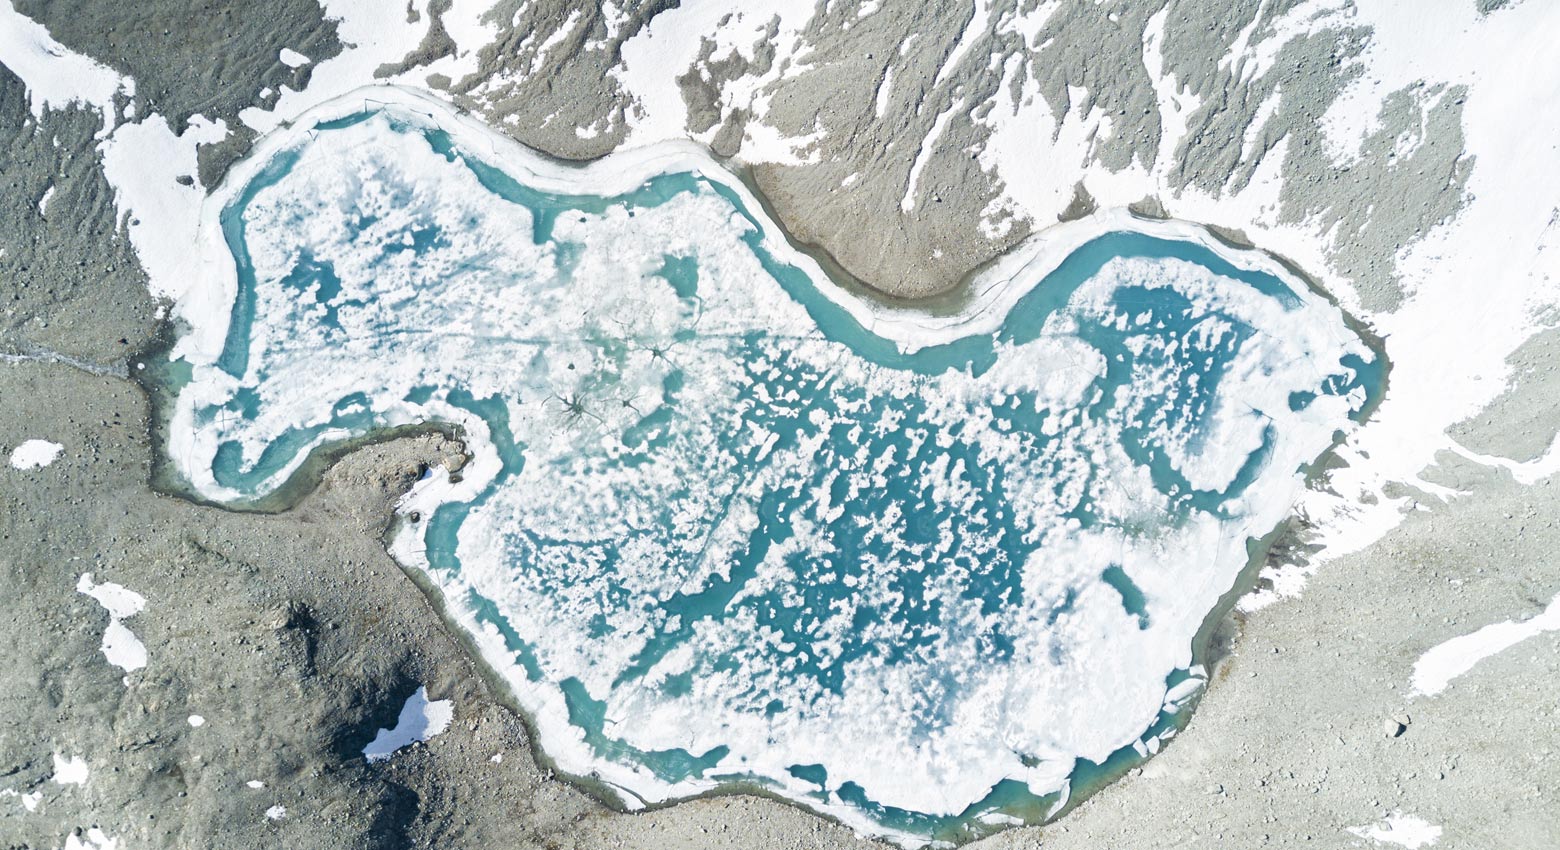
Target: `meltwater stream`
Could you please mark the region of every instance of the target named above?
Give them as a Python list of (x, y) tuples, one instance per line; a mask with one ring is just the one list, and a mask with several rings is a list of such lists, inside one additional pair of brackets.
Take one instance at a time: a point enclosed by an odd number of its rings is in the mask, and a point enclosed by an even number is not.
[(901, 321), (882, 333), (782, 241), (736, 183), (696, 172), (651, 173), (628, 194), (542, 192), (469, 131), (393, 106), (364, 110), (296, 129), (229, 194), (218, 219), (237, 280), (221, 351), (187, 352), (169, 431), (172, 463), (205, 496), (237, 502), (273, 492), (318, 445), (409, 422), (447, 421), (464, 427), (478, 458), (456, 477), (437, 469), (408, 497), (394, 553), (427, 573), (536, 721), (542, 749), (566, 772), (600, 780), (633, 806), (746, 782), (908, 843), (969, 836), (986, 825), (1043, 819), (1082, 768), (1149, 741), (1197, 684), (1191, 640), (1249, 560), (1248, 544), (1287, 517), (1305, 473), (1378, 389), (1380, 366), (1335, 308), (1283, 275), (1255, 270), (1202, 243), (1106, 229), (1031, 282), (992, 331), (926, 343)]

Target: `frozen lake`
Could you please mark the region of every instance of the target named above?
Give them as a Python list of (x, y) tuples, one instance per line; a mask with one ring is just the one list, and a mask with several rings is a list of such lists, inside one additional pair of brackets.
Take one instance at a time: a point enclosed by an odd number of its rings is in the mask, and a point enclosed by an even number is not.
[(1381, 366), (1337, 310), (1260, 253), (1224, 248), (1197, 229), (1108, 214), (1061, 227), (1068, 237), (988, 272), (965, 305), (936, 317), (843, 293), (789, 244), (736, 181), (687, 150), (643, 151), (576, 170), (548, 162), (445, 114), (364, 102), (278, 132), (236, 176), (213, 213), (214, 282), (180, 347), (168, 454), (190, 485), (209, 498), (236, 503), (276, 491), (317, 446), (411, 422), (446, 422), (465, 428), (475, 459), (455, 476), (435, 468), (404, 502), (394, 555), (426, 571), (536, 721), (542, 749), (566, 772), (604, 782), (630, 807), (749, 782), (868, 830), (912, 842), (1046, 816), (1085, 766), (1160, 744), (1156, 734), (1198, 686), (1192, 639), (1250, 560), (1248, 545), (1285, 519), (1311, 465), (1379, 390)]

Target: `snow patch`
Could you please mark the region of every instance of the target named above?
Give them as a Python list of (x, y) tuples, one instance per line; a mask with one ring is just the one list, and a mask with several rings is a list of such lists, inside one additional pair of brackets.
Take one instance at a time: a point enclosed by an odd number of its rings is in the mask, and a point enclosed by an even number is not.
[(66, 839), (64, 850), (117, 850), (120, 846), (118, 840), (107, 835), (99, 828), (93, 827), (81, 832), (72, 832)]
[(893, 68), (891, 65), (886, 68), (875, 95), (875, 105), (874, 109), (876, 117), (880, 119), (886, 117), (891, 101), (893, 81)]
[(38, 800), (42, 796), (31, 794), (24, 795), (13, 789), (8, 788), (4, 789), (0, 789), (0, 798), (17, 797), (27, 811), (31, 811), (35, 810)]
[[(787, 137), (765, 122), (773, 82), (808, 71), (804, 29), (824, 7), (809, 0), (783, 0), (752, 9), (720, 3), (684, 4), (656, 15), (641, 31), (621, 45), (621, 62), (608, 72), (634, 101), (626, 116), (629, 133), (620, 150), (689, 137), (686, 106), (675, 78), (691, 71), (707, 38), (716, 42), (710, 59), (719, 60), (733, 56), (755, 60), (755, 45), (763, 44), (775, 50), (768, 74), (745, 76), (721, 83), (719, 105), (723, 116), (732, 109), (747, 109), (751, 115), (739, 155), (745, 162), (775, 162), (793, 164), (807, 161), (802, 153), (822, 135), (821, 130), (801, 137)], [(708, 143), (718, 131), (719, 122), (699, 138)]]
[(426, 741), (444, 732), (451, 723), (453, 716), (453, 702), (449, 700), (429, 701), (425, 687), (421, 687), (406, 701), (399, 715), (396, 726), (392, 729), (380, 729), (374, 740), (363, 748), (364, 756), (371, 762), (387, 759), (395, 752), (414, 743)]
[(30, 110), (35, 118), (41, 118), (45, 110), (78, 105), (97, 110), (101, 117), (103, 135), (113, 128), (116, 95), (133, 97), (135, 89), (133, 80), (121, 76), (110, 68), (89, 58), (71, 51), (53, 39), (44, 26), (17, 12), (10, 2), (0, 3), (0, 62), (20, 78), (25, 86)]
[(1378, 844), (1387, 844), (1399, 846), (1411, 850), (1417, 850), (1434, 845), (1439, 839), (1443, 831), (1440, 826), (1434, 825), (1417, 816), (1394, 812), (1377, 824), (1350, 828), (1348, 832)]
[(1506, 621), (1489, 625), (1469, 634), (1451, 639), (1428, 650), (1415, 663), (1412, 675), (1412, 694), (1416, 696), (1432, 696), (1440, 693), (1456, 678), (1465, 674), (1482, 660), (1499, 653), (1523, 641), (1548, 631), (1560, 630), (1560, 594), (1540, 613), (1524, 621)]
[(115, 205), (128, 230), (132, 244), (148, 278), (151, 294), (176, 300), (202, 278), (197, 254), (189, 249), (196, 242), (201, 204), (206, 195), (198, 184), (182, 185), (176, 178), (197, 175), (197, 145), (219, 142), (229, 134), (225, 123), (194, 115), (182, 136), (174, 133), (164, 117), (154, 114), (140, 123), (125, 125), (101, 144), (104, 176), (113, 187)]
[(945, 58), (934, 80), (933, 87), (941, 85), (963, 60), (964, 57), (979, 39), (985, 35), (991, 12), (991, 0), (974, 0), (972, 16), (961, 31), (960, 36), (952, 49)]
[(85, 785), (89, 776), (89, 767), (85, 760), (76, 756), (63, 757), (57, 753), (52, 754), (54, 772), (51, 780), (58, 785)]
[(917, 199), (920, 176), (928, 162), (946, 128), (954, 114), (962, 109), (964, 101), (960, 99), (952, 104), (936, 118), (931, 129), (923, 139), (908, 175), (905, 192), (900, 203), (901, 212), (911, 213), (917, 205)]
[(285, 65), (291, 68), (298, 68), (310, 64), (312, 60), (307, 56), (290, 48), (282, 48), (279, 54), (279, 60)]
[(49, 466), (59, 457), (63, 450), (62, 444), (40, 439), (29, 439), (20, 444), (11, 452), (9, 460), (12, 467), (19, 470), (30, 470)]
[(147, 662), (147, 651), (141, 641), (121, 621), (141, 612), (146, 604), (144, 598), (120, 585), (109, 582), (98, 584), (93, 581), (91, 573), (85, 573), (79, 579), (76, 587), (77, 591), (92, 597), (110, 614), (110, 621), (105, 630), (101, 648), (109, 663), (127, 672), (131, 672), (145, 667)]
[(1165, 28), (1170, 10), (1168, 5), (1148, 20), (1143, 37), (1143, 61), (1154, 87), (1162, 124), (1160, 144), (1152, 164), (1157, 178), (1162, 181), (1178, 161), (1176, 153), (1183, 140), (1187, 139), (1189, 118), (1201, 107), (1201, 98), (1182, 84), (1167, 68), (1163, 53)]
[[(262, 134), (293, 118), (316, 104), (375, 81), (375, 71), (382, 65), (399, 62), (419, 46), (427, 30), (429, 17), (425, 7), (419, 23), (408, 22), (404, 14), (388, 12), (382, 0), (323, 0), (320, 4), (327, 19), (335, 22), (339, 41), (346, 46), (338, 55), (315, 63), (307, 89), (299, 91), (283, 86), (277, 101), (270, 110), (252, 107), (240, 111), (239, 120)], [(448, 73), (453, 80), (465, 75), (459, 71), (474, 60), (474, 52), (464, 40), (471, 32), (467, 15), (473, 3), (456, 3), (444, 16), (447, 29), (462, 49), (457, 57), (448, 57), (416, 71), (421, 80), (434, 73)]]
[(446, 32), (455, 46), (454, 55), (438, 60), (423, 71), (414, 71), (426, 78), (427, 74), (442, 73), (457, 82), (478, 71), (480, 51), (495, 39), (498, 33), (498, 24), (484, 19), (495, 5), (495, 0), (456, 0), (444, 12), (441, 19)]

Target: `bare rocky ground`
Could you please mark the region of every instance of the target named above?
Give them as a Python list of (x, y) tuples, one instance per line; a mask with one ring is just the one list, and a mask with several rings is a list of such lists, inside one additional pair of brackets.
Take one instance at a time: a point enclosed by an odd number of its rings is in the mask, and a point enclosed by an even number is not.
[[(51, 848), (95, 824), (125, 847), (862, 847), (851, 833), (786, 805), (741, 795), (696, 801), (641, 815), (617, 814), (537, 763), (524, 728), (421, 593), (382, 550), (390, 504), (420, 463), (455, 450), (438, 436), (403, 440), (349, 454), (300, 505), (278, 515), (236, 514), (153, 492), (147, 398), (127, 375), (159, 322), (95, 161), (92, 115), (67, 110), (31, 125), (18, 81), (0, 69), (0, 458), (30, 437), (63, 443), (61, 460), (31, 472), (0, 465), (0, 641), (0, 793), (0, 847)], [(1531, 615), (1560, 591), (1560, 483), (1521, 484), (1449, 456), (1433, 478), (1477, 493), (1447, 504), (1430, 499), (1393, 534), (1363, 552), (1325, 565), (1300, 598), (1252, 614), (1188, 728), (1159, 756), (1048, 827), (1010, 831), (986, 842), (1002, 848), (1369, 847), (1347, 831), (1399, 810), (1445, 827), (1438, 848), (1541, 850), (1560, 845), (1560, 634), (1544, 634), (1484, 662), (1437, 697), (1408, 698), (1410, 668), (1425, 649), (1489, 623)], [(952, 192), (910, 221), (896, 215), (903, 164), (885, 152), (890, 142), (919, 135), (948, 100), (996, 83), (974, 73), (899, 105), (900, 128), (867, 116), (829, 115), (841, 145), (818, 165), (754, 174), (792, 231), (831, 250), (852, 273), (901, 294), (936, 291), (1003, 246), (972, 237), (971, 215), (987, 197)], [(283, 44), (326, 56), (338, 46), (316, 3), (287, 0), (254, 15), (210, 15), (206, 25), (168, 31), (127, 3), (20, 4), (62, 41), (136, 76), (145, 105), (181, 123), (194, 113), (230, 119), (264, 88), (307, 80), (274, 59)], [(1362, 228), (1349, 262), (1367, 301), (1392, 304), (1396, 284), (1373, 270), (1395, 243), (1456, 208), (1458, 140), (1440, 132), (1407, 164), (1363, 164), (1347, 183), (1300, 157), (1294, 177), (1313, 186), (1291, 211)], [(1552, 339), (1540, 336), (1513, 356), (1521, 375), (1514, 389), (1455, 435), (1478, 451), (1527, 460), (1554, 437)], [(1241, 135), (1263, 95), (1210, 66), (1197, 86), (1209, 99), (1198, 145), (1182, 153), (1186, 183), (1239, 179), (1252, 168), (1215, 140)], [(455, 724), (444, 734), (371, 766), (359, 752), (419, 684), (455, 705)], [(86, 572), (144, 595), (147, 608), (125, 622), (147, 647), (149, 665), (125, 676), (98, 651), (109, 616), (75, 586)], [(923, 50), (892, 60), (902, 75), (947, 53), (961, 17), (900, 12), (854, 34), (856, 54), (890, 55), (896, 27), (924, 29)], [(1298, 43), (1283, 56), (1287, 91), (1309, 91), (1280, 122), (1303, 127), (1338, 84), (1322, 61), (1336, 45)], [(582, 111), (570, 128), (623, 107), (609, 87), (581, 100), (611, 57), (583, 55), (535, 82)], [(1169, 24), (1186, 58), (1233, 38), (1239, 22), (1196, 11)], [(480, 95), (472, 82), (466, 95), (497, 120), (543, 107), (536, 89)], [(598, 156), (621, 140), (621, 126), (609, 121), (598, 140), (518, 136), (563, 156)], [(1363, 200), (1389, 189), (1422, 213), (1362, 227)], [(1096, 80), (1112, 108), (1136, 114), (1142, 83), (1124, 63), (1121, 80)], [(1041, 60), (1050, 92), (1086, 59), (1064, 38)], [(903, 246), (935, 238), (966, 247), (941, 266), (915, 265)], [(788, 83), (796, 122), (808, 120), (807, 97), (851, 82), (818, 77)], [(1157, 146), (1158, 126), (1123, 131), (1105, 157), (1129, 157)], [(737, 69), (714, 67), (684, 88), (690, 110), (710, 108), (709, 87)], [(858, 197), (811, 191), (859, 168), (877, 174)], [(248, 139), (203, 150), (202, 181), (212, 182)], [(87, 761), (85, 785), (54, 784), (54, 755)], [(1455, 123), (1457, 99), (1444, 92), (1403, 95), (1435, 102), (1431, 118)], [(965, 180), (961, 165), (932, 160), (930, 191)], [(979, 129), (952, 127), (948, 157), (981, 140)], [(1417, 109), (1384, 115), (1383, 146)], [(743, 115), (719, 111), (712, 126), (741, 126)], [(1395, 717), (1409, 721), (1397, 738), (1382, 731)], [(536, 3), (524, 13), (539, 20), (558, 11)], [(186, 3), (177, 14), (200, 18), (208, 7)], [(858, 239), (862, 230), (891, 234), (884, 243)], [(1412, 176), (1437, 174), (1434, 194)], [(1054, 26), (1102, 30), (1099, 21)]]

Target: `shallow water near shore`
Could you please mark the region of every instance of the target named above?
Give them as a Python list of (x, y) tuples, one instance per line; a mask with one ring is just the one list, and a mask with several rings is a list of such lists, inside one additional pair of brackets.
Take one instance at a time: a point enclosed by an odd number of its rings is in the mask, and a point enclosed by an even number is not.
[(997, 331), (928, 344), (877, 333), (774, 245), (733, 186), (692, 173), (655, 174), (628, 195), (564, 195), (532, 189), (443, 130), (374, 111), (316, 125), (312, 137), (266, 163), (220, 217), (239, 280), (221, 356), (192, 368), (175, 426), (181, 468), (209, 497), (236, 502), (272, 493), (316, 446), (424, 421), (459, 423), (485, 456), (458, 482), (436, 469), (421, 490), (434, 507), (407, 524), (415, 565), (428, 570), (459, 620), (481, 635), (560, 766), (648, 803), (745, 782), (889, 835), (957, 841), (1014, 822), (1042, 821), (1075, 785), (1158, 744), (1196, 688), (1191, 638), (1248, 561), (1247, 543), (1281, 522), (1308, 466), (1380, 389), (1380, 362), (1321, 299), (1270, 273), (1243, 268), (1203, 245), (1127, 231), (1104, 232), (1067, 256), (1008, 311)]

